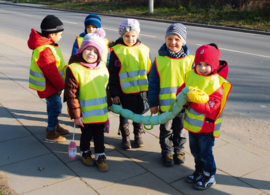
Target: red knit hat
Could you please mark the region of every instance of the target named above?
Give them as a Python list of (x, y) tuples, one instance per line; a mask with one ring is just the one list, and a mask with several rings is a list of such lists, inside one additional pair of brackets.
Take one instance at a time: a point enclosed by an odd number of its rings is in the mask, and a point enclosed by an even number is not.
[(219, 67), (219, 59), (221, 56), (220, 50), (215, 48), (215, 47), (208, 45), (204, 45), (200, 47), (199, 47), (196, 52), (195, 57), (195, 61), (194, 59), (195, 65), (195, 70), (198, 63), (202, 61), (205, 62), (211, 66), (211, 74), (216, 74)]

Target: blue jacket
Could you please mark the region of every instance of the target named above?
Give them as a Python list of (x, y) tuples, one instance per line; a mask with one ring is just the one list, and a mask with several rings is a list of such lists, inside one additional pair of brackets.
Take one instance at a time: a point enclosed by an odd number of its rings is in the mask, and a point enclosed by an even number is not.
[[(155, 60), (152, 64), (151, 69), (149, 75), (149, 81), (148, 98), (149, 106), (152, 107), (158, 106), (159, 101), (158, 100), (159, 93), (160, 89), (160, 82), (158, 73), (156, 67), (156, 65)], [(161, 47), (158, 52), (159, 56), (168, 56), (167, 48), (165, 42)], [(187, 45), (184, 45), (183, 48), (185, 53), (188, 55), (190, 54), (190, 51)]]
[[(76, 39), (73, 45), (72, 51), (71, 55), (73, 55), (77, 53), (79, 48), (78, 49), (78, 44), (77, 39)], [(86, 33), (84, 32), (79, 35), (81, 37), (85, 37)]]

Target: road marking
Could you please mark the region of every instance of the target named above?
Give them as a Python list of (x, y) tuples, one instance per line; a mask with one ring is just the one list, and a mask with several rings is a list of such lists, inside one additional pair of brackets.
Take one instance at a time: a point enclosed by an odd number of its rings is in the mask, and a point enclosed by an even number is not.
[[(218, 48), (221, 50), (229, 51), (239, 53), (250, 55), (261, 57), (268, 58), (270, 59), (270, 56), (267, 56), (256, 54), (244, 52), (233, 50), (231, 50), (223, 48)], [(200, 46), (203, 44), (197, 44), (196, 45)]]
[[(145, 36), (149, 37), (156, 38), (156, 36), (147, 35), (143, 34), (140, 34), (140, 36)], [(118, 30), (107, 28), (103, 28), (106, 30), (117, 31), (118, 33)]]
[(76, 24), (78, 24), (74, 22), (64, 21), (62, 20), (63, 24), (64, 23)]

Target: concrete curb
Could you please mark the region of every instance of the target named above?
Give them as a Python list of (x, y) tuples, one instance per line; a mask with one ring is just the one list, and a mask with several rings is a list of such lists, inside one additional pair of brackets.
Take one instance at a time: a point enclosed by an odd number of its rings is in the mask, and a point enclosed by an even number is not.
[[(157, 22), (172, 23), (176, 22), (180, 22), (185, 25), (190, 26), (191, 26), (216, 29), (232, 31), (247, 33), (257, 34), (270, 36), (270, 32), (259, 31), (253, 30), (242, 29), (238, 28), (221, 26), (209, 25), (196, 23), (184, 22), (172, 20), (167, 20), (157, 19), (147, 18), (132, 16), (132, 17), (132, 18), (137, 19), (150, 21)], [(90, 13), (86, 11), (73, 10), (69, 10), (53, 8), (41, 7), (37, 6), (21, 5), (15, 3), (9, 2), (0, 1), (0, 4), (5, 4), (18, 6), (31, 7), (39, 8), (44, 9), (48, 9), (60, 11), (74, 12), (81, 13)], [(130, 18), (131, 16), (123, 15), (103, 14), (105, 13), (91, 12), (99, 15), (115, 17)]]

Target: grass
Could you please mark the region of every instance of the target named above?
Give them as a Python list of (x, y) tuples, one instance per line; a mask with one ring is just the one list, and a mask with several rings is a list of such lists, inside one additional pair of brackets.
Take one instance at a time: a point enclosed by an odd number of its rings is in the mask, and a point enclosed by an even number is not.
[[(47, 5), (47, 7), (71, 10), (76, 10), (99, 13), (132, 16), (160, 19), (172, 20), (182, 22), (189, 22), (213, 25), (217, 25), (224, 26), (241, 28), (255, 30), (266, 31), (270, 31), (270, 10), (267, 14), (265, 11), (259, 9), (257, 10), (246, 10), (232, 9), (229, 5), (218, 9), (212, 7), (208, 8), (204, 8), (198, 7), (191, 5), (176, 7), (155, 7), (153, 15), (148, 13), (148, 6), (136, 6), (128, 4), (118, 4), (111, 2), (92, 2), (80, 3), (76, 2), (72, 3), (67, 1), (48, 1), (28, 0), (29, 3), (38, 3)], [(19, 0), (19, 2), (27, 2), (27, 0)]]

